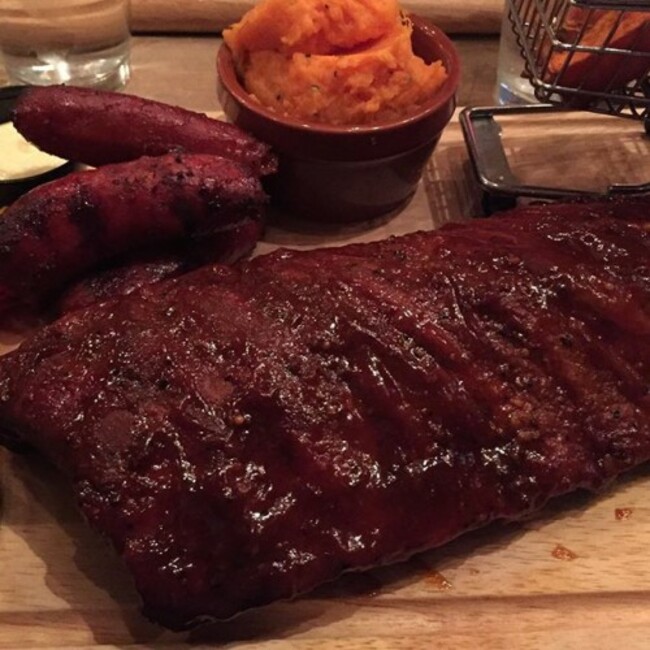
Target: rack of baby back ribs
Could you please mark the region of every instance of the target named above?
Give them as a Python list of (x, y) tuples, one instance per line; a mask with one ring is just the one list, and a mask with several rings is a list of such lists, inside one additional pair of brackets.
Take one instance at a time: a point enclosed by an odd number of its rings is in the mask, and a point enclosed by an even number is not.
[[(472, 159), (480, 184), (488, 194), (488, 205), (502, 207), (512, 202), (515, 196), (547, 199), (593, 196), (593, 192), (522, 185), (511, 170), (500, 142), (501, 131), (496, 121), (500, 116), (517, 114), (521, 115), (569, 110), (581, 110), (642, 120), (649, 131), (650, 85), (650, 0), (506, 0), (506, 11), (522, 57), (523, 76), (529, 79), (536, 97), (542, 103), (525, 106), (471, 109), (460, 117)], [(606, 194), (641, 193), (650, 191), (650, 184), (637, 185), (618, 185), (609, 187)]]

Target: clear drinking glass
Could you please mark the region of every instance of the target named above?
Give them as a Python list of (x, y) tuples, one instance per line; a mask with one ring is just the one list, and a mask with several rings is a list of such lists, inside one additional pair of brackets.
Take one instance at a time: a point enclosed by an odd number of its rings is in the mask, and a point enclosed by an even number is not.
[(496, 100), (500, 105), (515, 104), (539, 103), (534, 94), (534, 89), (528, 79), (523, 76), (524, 70), (524, 60), (508, 15), (507, 5), (504, 13), (501, 30), (497, 76)]
[(14, 83), (41, 85), (64, 83), (75, 85), (115, 89), (125, 84), (129, 76), (129, 11), (128, 0), (0, 0), (0, 50), (9, 77)]

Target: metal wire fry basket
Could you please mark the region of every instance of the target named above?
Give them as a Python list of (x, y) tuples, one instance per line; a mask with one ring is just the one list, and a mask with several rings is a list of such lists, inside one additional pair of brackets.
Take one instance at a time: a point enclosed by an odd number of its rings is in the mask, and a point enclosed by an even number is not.
[(612, 183), (608, 188), (590, 191), (566, 187), (530, 185), (523, 182), (512, 168), (504, 145), (500, 118), (515, 116), (524, 117), (544, 113), (558, 113), (558, 108), (583, 110), (644, 120), (645, 130), (650, 135), (650, 0), (506, 0), (506, 9), (523, 61), (523, 76), (528, 77), (541, 104), (464, 109), (460, 119), (474, 172), (483, 193), (483, 207), (486, 214), (513, 206), (517, 199), (550, 200), (611, 198), (621, 195), (650, 193), (650, 183), (634, 185)]
[(508, 15), (525, 63), (525, 75), (529, 77), (537, 97), (541, 102), (642, 119), (648, 118), (650, 107), (650, 0), (507, 0)]

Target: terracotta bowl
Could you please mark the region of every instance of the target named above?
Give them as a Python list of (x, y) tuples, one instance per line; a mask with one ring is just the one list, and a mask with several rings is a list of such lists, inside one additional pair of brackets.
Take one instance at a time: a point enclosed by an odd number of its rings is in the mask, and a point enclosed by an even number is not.
[(279, 172), (269, 180), (269, 190), (276, 205), (302, 219), (330, 222), (347, 222), (371, 219), (397, 211), (410, 199), (444, 128), (452, 117), (455, 107), (455, 97), (460, 75), (459, 57), (454, 46), (441, 30), (423, 18), (411, 16), (414, 27), (412, 40), (414, 52), (428, 62), (442, 59), (448, 75), (443, 85), (419, 112), (402, 120), (361, 127), (335, 127), (301, 121), (265, 108), (245, 90), (238, 77), (230, 50), (225, 44), (219, 50), (217, 60), (219, 98), (226, 116), (233, 122), (274, 147), (280, 161)]

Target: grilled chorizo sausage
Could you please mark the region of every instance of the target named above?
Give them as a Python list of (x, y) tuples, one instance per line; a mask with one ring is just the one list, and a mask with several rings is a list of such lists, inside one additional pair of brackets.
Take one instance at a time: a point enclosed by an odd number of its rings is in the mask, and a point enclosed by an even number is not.
[(66, 159), (95, 166), (128, 161), (144, 156), (154, 156), (172, 152), (201, 153), (217, 155), (247, 164), (258, 175), (272, 174), (276, 169), (276, 160), (268, 147), (234, 125), (177, 107), (129, 95), (75, 87), (50, 86), (31, 88), (23, 92), (14, 109), (13, 120), (16, 128), (24, 137), (43, 150)]
[(74, 278), (108, 260), (132, 250), (164, 244), (186, 238), (201, 240), (214, 232), (233, 228), (244, 221), (262, 219), (266, 197), (257, 178), (246, 167), (232, 161), (208, 155), (175, 155), (169, 154), (75, 173), (32, 190), (9, 208), (0, 221), (0, 314), (16, 302), (37, 306), (44, 297), (61, 288)]

